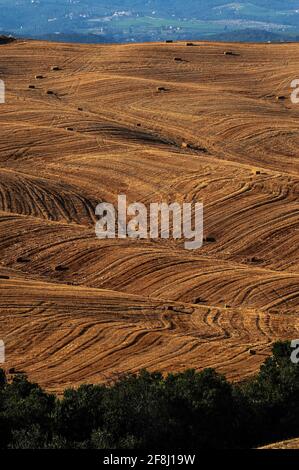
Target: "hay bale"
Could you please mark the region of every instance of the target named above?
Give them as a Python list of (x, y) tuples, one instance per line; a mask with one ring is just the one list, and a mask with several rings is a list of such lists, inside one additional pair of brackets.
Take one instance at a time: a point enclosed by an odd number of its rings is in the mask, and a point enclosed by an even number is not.
[(187, 142), (182, 142), (181, 147), (181, 148), (186, 149), (186, 148), (190, 148), (190, 144), (186, 143)]
[(18, 262), (16, 263), (29, 263), (31, 260), (29, 258), (23, 257), (18, 257), (16, 261)]
[(195, 304), (203, 304), (207, 303), (207, 300), (204, 299), (200, 297), (198, 297), (194, 299), (193, 302)]
[(58, 272), (63, 272), (68, 271), (69, 268), (67, 266), (59, 265), (55, 267), (55, 271)]
[(257, 257), (254, 256), (250, 258), (249, 259), (248, 261), (253, 264), (259, 264), (263, 263), (263, 260)]
[(214, 236), (208, 235), (210, 236), (205, 237), (204, 241), (206, 241), (208, 243), (214, 243), (216, 242), (216, 238)]
[(165, 305), (160, 307), (162, 308), (161, 309), (165, 311), (173, 311), (173, 306)]

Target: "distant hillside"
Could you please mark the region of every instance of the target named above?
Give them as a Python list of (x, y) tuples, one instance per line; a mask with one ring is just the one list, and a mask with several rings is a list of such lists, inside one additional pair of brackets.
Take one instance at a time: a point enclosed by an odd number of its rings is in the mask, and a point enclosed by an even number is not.
[(234, 39), (239, 31), (247, 31), (244, 35), (237, 36), (236, 40), (265, 41), (268, 33), (278, 35), (279, 40), (287, 40), (299, 34), (299, 22), (298, 1), (292, 0), (287, 2), (280, 0), (253, 0), (249, 2), (225, 2), (225, 0), (176, 0), (78, 0), (74, 3), (67, 0), (43, 0), (0, 0), (1, 16), (0, 32), (6, 30), (23, 37), (43, 38), (47, 39), (53, 36), (61, 40), (65, 35), (75, 42), (132, 42), (157, 41), (169, 38), (176, 39), (204, 39), (212, 36), (218, 39), (224, 34)]

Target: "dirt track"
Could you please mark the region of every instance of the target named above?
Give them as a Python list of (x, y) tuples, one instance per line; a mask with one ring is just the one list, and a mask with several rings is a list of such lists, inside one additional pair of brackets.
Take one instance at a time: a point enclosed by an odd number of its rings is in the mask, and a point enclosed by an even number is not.
[[(142, 367), (169, 371), (212, 366), (236, 381), (256, 372), (276, 339), (299, 338), (299, 155), (299, 106), (290, 102), (290, 82), (298, 77), (299, 45), (234, 45), (201, 43), (189, 48), (184, 43), (111, 46), (81, 46), (22, 41), (0, 46), (0, 78), (6, 82), (6, 104), (0, 106), (0, 338), (6, 341), (7, 359), (6, 367), (26, 371), (31, 379), (56, 392), (68, 385), (109, 380), (119, 373), (138, 370)], [(101, 201), (116, 202), (117, 194), (126, 194), (129, 202), (205, 202), (205, 235), (216, 240), (193, 252), (185, 251), (182, 243), (171, 241), (96, 240), (94, 208)], [(232, 49), (236, 55), (223, 55)]]

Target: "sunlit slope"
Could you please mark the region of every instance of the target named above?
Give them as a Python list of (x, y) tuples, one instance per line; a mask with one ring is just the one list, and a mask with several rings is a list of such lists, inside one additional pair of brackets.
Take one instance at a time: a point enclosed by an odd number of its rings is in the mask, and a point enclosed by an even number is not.
[(295, 449), (299, 449), (299, 439), (297, 438), (293, 439), (287, 440), (286, 441), (282, 441), (275, 443), (262, 447), (260, 448), (263, 449), (277, 449), (284, 450)]
[[(299, 154), (299, 106), (290, 102), (290, 82), (297, 77), (299, 45), (234, 45), (199, 43), (191, 47), (183, 43), (112, 46), (84, 46), (21, 41), (0, 47), (0, 78), (6, 82), (6, 104), (0, 106), (0, 302), (1, 314), (0, 335), (7, 343), (7, 366), (20, 368), (49, 388), (59, 391), (67, 384), (106, 380), (115, 374), (147, 367), (165, 371), (212, 366), (236, 379), (255, 372), (276, 339), (298, 338), (299, 288)], [(96, 240), (94, 207), (101, 201), (116, 203), (118, 194), (126, 194), (129, 202), (204, 202), (204, 225), (206, 241), (203, 248), (191, 252), (184, 249), (183, 242), (168, 241)], [(167, 311), (167, 328), (160, 309), (177, 302), (189, 311), (182, 317)], [(135, 327), (146, 332), (135, 342)], [(65, 326), (71, 324), (72, 334)]]
[(1, 300), (0, 316), (2, 332), (6, 345), (7, 365), (28, 373), (32, 379), (37, 381), (47, 388), (59, 393), (66, 386), (89, 382), (106, 381), (128, 370), (137, 372), (142, 367), (160, 371), (183, 370), (187, 367), (215, 367), (232, 379), (251, 375), (268, 354), (271, 341), (294, 335), (299, 326), (297, 315), (276, 315), (244, 309), (222, 309), (211, 306), (198, 306), (190, 304), (168, 302), (140, 296), (134, 296), (107, 290), (92, 289), (10, 278), (1, 282), (0, 290)]

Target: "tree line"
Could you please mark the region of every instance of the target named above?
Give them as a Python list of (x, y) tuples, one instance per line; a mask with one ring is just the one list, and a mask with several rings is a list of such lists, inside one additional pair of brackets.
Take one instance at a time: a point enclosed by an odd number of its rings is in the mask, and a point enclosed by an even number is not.
[(299, 436), (299, 366), (290, 361), (291, 349), (289, 343), (279, 342), (273, 346), (272, 356), (265, 361), (256, 376), (237, 384), (231, 383), (213, 369), (206, 369), (200, 372), (189, 370), (164, 376), (160, 373), (143, 370), (135, 375), (130, 374), (120, 378), (110, 385), (83, 385), (76, 389), (66, 389), (61, 399), (46, 392), (38, 385), (29, 381), (24, 375), (16, 376), (8, 383), (5, 372), (0, 368), (0, 449), (58, 449), (63, 448), (92, 449), (225, 449), (252, 448), (268, 443)]

